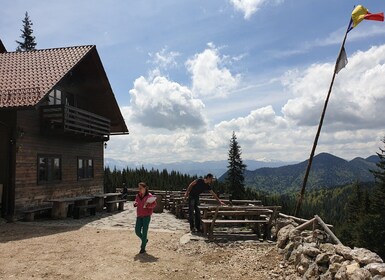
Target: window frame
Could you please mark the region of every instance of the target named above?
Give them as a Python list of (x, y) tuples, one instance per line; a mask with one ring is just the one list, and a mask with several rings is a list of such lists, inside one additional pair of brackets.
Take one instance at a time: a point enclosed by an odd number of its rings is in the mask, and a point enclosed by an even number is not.
[[(78, 156), (77, 159), (77, 179), (78, 181), (89, 180), (93, 180), (95, 175), (94, 170), (94, 158), (92, 157)], [(82, 162), (82, 176), (80, 176), (80, 172), (79, 168), (80, 164), (79, 164), (81, 160)], [(90, 160), (92, 164), (91, 167), (91, 172), (89, 168), (90, 167), (89, 162)]]
[[(37, 183), (38, 185), (47, 184), (53, 184), (62, 182), (63, 175), (62, 170), (62, 156), (58, 154), (38, 154), (37, 157)], [(45, 164), (45, 170), (46, 176), (45, 174), (46, 179), (40, 179), (41, 175), (40, 162), (41, 159), (45, 159), (52, 160), (51, 166), (52, 170), (50, 171), (50, 170), (49, 171), (50, 165), (47, 161)], [(59, 178), (54, 178), (55, 170), (55, 164), (54, 162), (57, 158), (59, 161)], [(49, 173), (51, 172), (52, 174), (53, 179), (49, 180)]]
[[(64, 93), (62, 89), (57, 88), (53, 88), (48, 94), (48, 104), (49, 106), (62, 105), (63, 103), (63, 97)], [(51, 97), (53, 101), (52, 105), (51, 103)], [(60, 93), (60, 97), (58, 97), (59, 95)]]

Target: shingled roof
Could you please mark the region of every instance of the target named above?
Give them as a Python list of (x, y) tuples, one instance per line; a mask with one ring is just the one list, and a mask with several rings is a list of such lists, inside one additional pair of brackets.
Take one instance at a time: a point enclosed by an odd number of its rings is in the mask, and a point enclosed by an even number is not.
[(11, 107), (34, 106), (87, 54), (94, 46), (82, 46), (80, 47), (74, 47), (53, 49), (19, 52), (8, 52), (0, 54), (0, 107)]
[[(26, 108), (38, 105), (41, 100), (62, 80), (74, 69), (80, 68), (76, 66), (91, 67), (96, 76), (95, 78), (100, 86), (100, 92), (104, 92), (103, 96), (99, 95), (99, 99), (95, 105), (97, 110), (101, 112), (111, 120), (111, 132), (128, 132), (127, 128), (105, 73), (95, 46), (81, 46), (62, 48), (17, 52), (8, 52), (0, 53), (0, 109), (5, 108)], [(100, 110), (101, 104), (104, 104), (108, 109)]]

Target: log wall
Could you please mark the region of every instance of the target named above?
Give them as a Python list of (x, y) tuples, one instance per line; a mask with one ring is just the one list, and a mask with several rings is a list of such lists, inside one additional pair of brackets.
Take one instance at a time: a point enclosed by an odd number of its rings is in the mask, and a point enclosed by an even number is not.
[[(36, 109), (17, 111), (17, 130), (23, 131), (22, 136), (19, 135), (16, 140), (16, 166), (15, 197), (16, 211), (29, 207), (41, 204), (46, 200), (52, 198), (67, 197), (91, 194), (103, 192), (103, 178), (104, 174), (103, 159), (104, 147), (102, 142), (89, 142), (62, 137), (44, 136), (40, 132), (39, 112)], [(61, 158), (61, 181), (42, 184), (38, 184), (38, 155), (59, 155)], [(94, 179), (77, 180), (77, 161), (78, 157), (89, 158), (93, 158), (94, 170)]]

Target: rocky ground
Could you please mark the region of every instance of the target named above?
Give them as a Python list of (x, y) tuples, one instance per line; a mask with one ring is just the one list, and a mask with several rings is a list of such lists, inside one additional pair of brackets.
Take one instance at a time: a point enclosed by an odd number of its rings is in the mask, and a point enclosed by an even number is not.
[(0, 279), (297, 279), (294, 268), (285, 264), (282, 260), (282, 256), (277, 253), (276, 245), (272, 243), (262, 242), (248, 238), (240, 240), (236, 238), (229, 241), (225, 238), (218, 239), (214, 242), (208, 242), (205, 238), (189, 234), (186, 221), (178, 220), (170, 213), (154, 214), (150, 225), (148, 254), (138, 254), (139, 248), (139, 241), (133, 231), (135, 220), (135, 212), (131, 204), (127, 204), (125, 211), (112, 215), (106, 213), (93, 217), (85, 218), (78, 220), (68, 219), (61, 221), (44, 220), (30, 223), (22, 222), (0, 224)]

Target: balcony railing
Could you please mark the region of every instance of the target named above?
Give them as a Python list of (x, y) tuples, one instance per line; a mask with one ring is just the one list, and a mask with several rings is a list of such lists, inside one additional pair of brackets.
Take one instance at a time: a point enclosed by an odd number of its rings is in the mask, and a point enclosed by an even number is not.
[(52, 134), (65, 134), (69, 136), (80, 138), (92, 141), (106, 141), (109, 139), (110, 129), (110, 120), (101, 116), (95, 114), (69, 105), (50, 105), (48, 106), (42, 106), (40, 110), (41, 127), (43, 133)]

